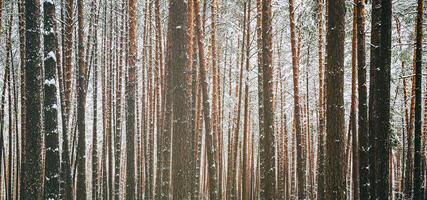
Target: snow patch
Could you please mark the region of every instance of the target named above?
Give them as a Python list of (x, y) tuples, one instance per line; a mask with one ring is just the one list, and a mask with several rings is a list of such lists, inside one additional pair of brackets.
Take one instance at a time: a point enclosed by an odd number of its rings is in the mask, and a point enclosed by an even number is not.
[(47, 60), (51, 58), (56, 62), (56, 54), (52, 51), (50, 51), (45, 58), (45, 60)]
[(53, 78), (51, 79), (46, 79), (44, 82), (44, 84), (48, 86), (53, 85), (57, 84), (56, 83), (55, 79)]

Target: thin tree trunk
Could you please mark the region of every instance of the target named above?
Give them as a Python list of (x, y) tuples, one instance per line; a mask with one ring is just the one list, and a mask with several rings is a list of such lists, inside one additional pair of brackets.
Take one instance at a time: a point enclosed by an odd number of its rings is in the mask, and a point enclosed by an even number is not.
[(250, 51), (250, 23), (251, 19), (250, 15), (251, 11), (251, 1), (249, 1), (247, 10), (246, 41), (246, 67), (245, 71), (246, 75), (245, 85), (244, 108), (244, 121), (243, 125), (244, 129), (243, 134), (243, 151), (242, 155), (243, 159), (243, 163), (242, 170), (243, 168), (242, 177), (242, 199), (249, 199), (249, 189), (250, 185), (249, 185), (251, 178), (250, 174), (249, 161), (248, 156), (249, 158), (249, 144), (250, 138), (249, 121), (249, 83)]
[(324, 48), (323, 25), (323, 12), (324, 0), (318, 0), (318, 15), (317, 13), (318, 21), (318, 53), (319, 75), (319, 98), (318, 107), (319, 111), (318, 112), (319, 120), (318, 139), (318, 143), (317, 147), (318, 151), (317, 164), (318, 165), (317, 172), (317, 199), (325, 199), (325, 154), (324, 150), (325, 132), (325, 98), (324, 85), (325, 87), (324, 78), (324, 73), (325, 69), (324, 60), (324, 53), (323, 55)]
[(422, 135), (422, 115), (421, 117), (422, 109), (422, 61), (422, 54), (423, 30), (424, 0), (418, 0), (417, 14), (416, 33), (415, 56), (415, 66), (416, 70), (415, 77), (416, 75), (415, 82), (415, 129), (414, 152), (414, 199), (423, 199), (423, 191), (422, 184), (423, 186), (422, 167), (421, 169), (422, 161), (422, 156), (421, 151), (422, 145), (421, 141)]
[(121, 149), (122, 119), (122, 95), (123, 73), (123, 66), (125, 65), (125, 61), (123, 60), (123, 56), (125, 24), (125, 2), (122, 0), (121, 5), (122, 14), (121, 12), (121, 22), (122, 24), (120, 30), (119, 58), (118, 60), (116, 82), (116, 95), (115, 93), (116, 100), (116, 114), (115, 112), (116, 125), (114, 141), (115, 143), (115, 160), (114, 165), (115, 169), (114, 170), (115, 174), (114, 179), (114, 188), (110, 188), (113, 190), (115, 200), (120, 200), (120, 180), (121, 158)]
[(351, 149), (352, 155), (353, 165), (349, 164), (352, 171), (352, 192), (354, 200), (359, 200), (359, 148), (357, 130), (357, 123), (356, 119), (357, 115), (357, 99), (356, 92), (357, 70), (357, 15), (358, 17), (357, 10), (357, 0), (354, 0), (353, 11), (353, 20), (352, 25), (353, 23), (352, 40), (352, 58), (351, 56), (352, 73), (351, 99), (350, 124), (351, 124), (352, 150)]
[[(98, 174), (99, 168), (98, 170), (99, 163), (98, 165), (99, 160), (98, 153), (98, 138), (97, 140), (98, 134), (97, 130), (98, 118), (97, 100), (98, 94), (98, 83), (97, 85), (98, 79), (98, 59), (97, 52), (98, 54), (97, 47), (97, 37), (95, 37), (94, 48), (95, 55), (93, 63), (93, 122), (92, 149), (92, 199), (96, 200), (97, 198), (98, 200), (99, 185)], [(96, 25), (94, 26), (97, 26), (97, 22)]]
[(86, 152), (85, 125), (85, 108), (86, 96), (87, 88), (86, 90), (87, 80), (87, 71), (86, 64), (84, 58), (84, 39), (83, 33), (84, 29), (83, 18), (84, 15), (83, 10), (83, 0), (78, 0), (77, 4), (78, 18), (78, 67), (79, 65), (78, 74), (78, 82), (77, 105), (78, 109), (77, 116), (78, 134), (77, 153), (76, 161), (77, 167), (77, 185), (76, 194), (78, 199), (86, 199), (86, 160), (85, 156)]
[(297, 163), (297, 181), (298, 185), (297, 189), (298, 193), (298, 199), (305, 199), (305, 157), (303, 153), (304, 145), (302, 142), (303, 137), (303, 133), (301, 131), (301, 120), (300, 114), (301, 110), (300, 106), (299, 87), (299, 57), (297, 51), (295, 28), (294, 11), (295, 13), (294, 4), (294, 0), (289, 0), (289, 10), (291, 33), (292, 58), (293, 72), (294, 94), (294, 118), (296, 135), (297, 155), (296, 161)]
[(211, 124), (210, 109), (208, 93), (208, 84), (206, 72), (206, 65), (204, 55), (204, 47), (203, 38), (204, 38), (201, 25), (202, 25), (200, 14), (200, 0), (196, 0), (194, 3), (194, 12), (196, 15), (196, 32), (198, 40), (198, 46), (200, 78), (202, 88), (203, 102), (203, 114), (205, 125), (206, 140), (208, 168), (209, 182), (209, 197), (213, 200), (218, 199), (218, 191), (217, 172), (216, 167), (217, 165), (215, 157), (216, 153), (216, 149), (215, 145), (217, 142), (215, 137), (212, 132)]
[(135, 124), (135, 100), (136, 70), (135, 68), (137, 55), (136, 24), (136, 0), (129, 0), (129, 30), (129, 65), (127, 71), (127, 75), (125, 95), (126, 101), (126, 156), (126, 195), (126, 199), (135, 199), (135, 134), (136, 129)]
[(369, 147), (368, 124), (368, 108), (367, 95), (366, 64), (365, 41), (365, 0), (358, 0), (357, 3), (357, 46), (357, 54), (358, 94), (359, 101), (358, 108), (358, 130), (359, 150), (358, 148), (359, 156), (359, 169), (360, 178), (359, 185), (360, 199), (365, 199), (369, 198)]

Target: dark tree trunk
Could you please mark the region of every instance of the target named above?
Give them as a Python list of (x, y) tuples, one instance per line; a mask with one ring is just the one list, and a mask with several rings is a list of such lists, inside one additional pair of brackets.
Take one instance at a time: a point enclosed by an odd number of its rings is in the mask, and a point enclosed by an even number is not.
[(365, 0), (358, 0), (357, 3), (357, 47), (358, 89), (358, 96), (359, 100), (358, 109), (358, 120), (359, 158), (359, 170), (360, 178), (359, 185), (360, 199), (369, 199), (369, 151), (368, 118), (368, 111), (366, 75), (366, 64), (365, 41)]
[(345, 22), (345, 5), (344, 0), (329, 0), (328, 8), (327, 43), (326, 85), (327, 98), (326, 102), (327, 106), (326, 115), (326, 160), (325, 164), (326, 174), (326, 183), (325, 181), (326, 190), (325, 195), (327, 199), (346, 199), (345, 166), (345, 143), (344, 100), (343, 96), (344, 70), (344, 54)]
[(422, 167), (422, 147), (421, 143), (422, 131), (422, 99), (422, 56), (423, 28), (423, 24), (424, 0), (418, 0), (417, 14), (416, 33), (415, 56), (415, 66), (416, 70), (415, 87), (415, 129), (414, 152), (414, 189), (413, 193), (414, 195), (414, 199), (423, 199), (422, 184), (423, 186)]
[(391, 1), (374, 0), (372, 3), (372, 27), (371, 42), (372, 46), (371, 51), (370, 81), (369, 100), (369, 125), (370, 159), (370, 195), (371, 199), (388, 199), (391, 191), (389, 191), (389, 163), (390, 141), (390, 79), (391, 49), (391, 18), (392, 10)]
[(187, 57), (188, 45), (188, 40), (191, 35), (187, 35), (188, 11), (187, 2), (181, 0), (169, 2), (169, 14), (168, 35), (166, 63), (166, 80), (173, 84), (167, 84), (167, 95), (173, 95), (173, 102), (167, 102), (172, 104), (172, 176), (172, 191), (173, 199), (191, 199), (192, 189), (194, 179), (192, 175), (193, 169), (192, 157), (193, 147), (193, 142), (190, 129), (191, 127), (191, 95), (191, 83), (188, 82), (188, 76), (191, 76), (191, 73), (183, 73), (191, 70)]
[(42, 90), (42, 71), (40, 49), (40, 4), (39, 0), (25, 0), (26, 42), (26, 54), (25, 79), (25, 122), (26, 129), (24, 134), (22, 134), (22, 153), (21, 190), (21, 199), (39, 199), (43, 198), (43, 178), (42, 148), (43, 144), (42, 135), (42, 120), (41, 116), (42, 112), (42, 100), (41, 96)]
[(44, 19), (44, 67), (45, 65), (44, 74), (44, 108), (43, 106), (44, 118), (45, 141), (46, 149), (45, 171), (46, 177), (45, 187), (45, 199), (59, 199), (59, 176), (60, 162), (58, 128), (58, 117), (57, 115), (59, 106), (58, 106), (57, 101), (56, 60), (57, 41), (55, 36), (56, 30), (55, 7), (53, 1), (43, 1)]

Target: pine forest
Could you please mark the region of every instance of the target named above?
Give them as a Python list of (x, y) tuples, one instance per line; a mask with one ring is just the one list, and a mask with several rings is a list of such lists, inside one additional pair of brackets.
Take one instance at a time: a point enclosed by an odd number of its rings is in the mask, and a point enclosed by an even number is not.
[(0, 200), (306, 200), (427, 200), (427, 38), (427, 0), (0, 0)]

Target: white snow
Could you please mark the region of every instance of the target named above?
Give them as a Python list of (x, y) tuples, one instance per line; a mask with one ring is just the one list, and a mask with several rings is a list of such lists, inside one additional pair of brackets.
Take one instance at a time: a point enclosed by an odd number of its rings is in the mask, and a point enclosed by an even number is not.
[(47, 59), (52, 58), (56, 63), (56, 54), (52, 51), (50, 51), (45, 58), (45, 60), (49, 60)]
[(50, 86), (51, 85), (55, 85), (56, 83), (55, 79), (53, 78), (51, 79), (46, 79), (44, 82), (44, 84)]

